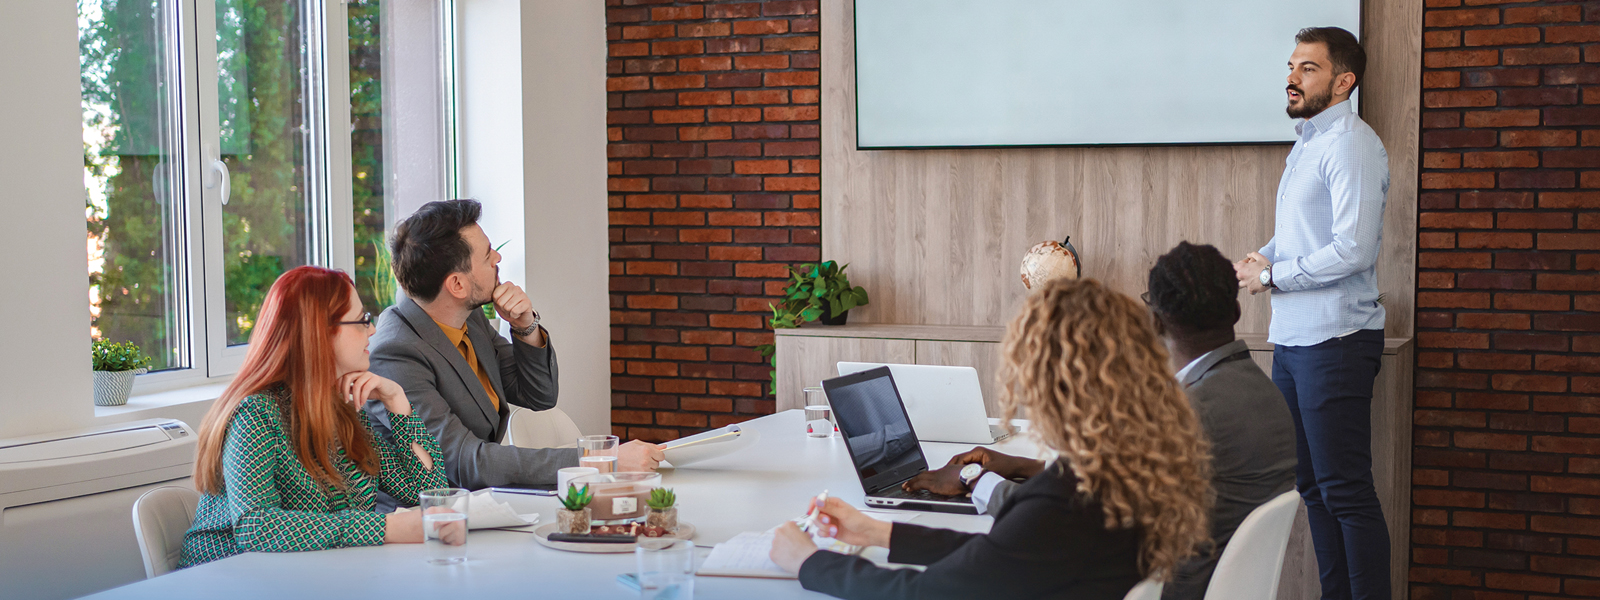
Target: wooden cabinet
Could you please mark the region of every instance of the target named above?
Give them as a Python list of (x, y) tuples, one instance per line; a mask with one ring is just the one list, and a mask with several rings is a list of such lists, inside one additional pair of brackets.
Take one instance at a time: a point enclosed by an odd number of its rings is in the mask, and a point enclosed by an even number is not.
[[(833, 327), (823, 326), (776, 330), (778, 376), (777, 407), (779, 411), (803, 406), (802, 387), (819, 385), (822, 380), (837, 376), (836, 362), (845, 361), (962, 366), (977, 368), (986, 407), (992, 417), (1000, 416), (997, 409), (1000, 388), (996, 378), (1000, 365), (1003, 328), (991, 327), (857, 324)], [(1380, 373), (1374, 389), (1372, 420), (1372, 449), (1375, 484), (1390, 532), (1393, 588), (1396, 598), (1405, 598), (1409, 560), (1413, 346), (1409, 338), (1387, 338)], [(1302, 508), (1289, 544), (1277, 600), (1313, 600), (1320, 596), (1316, 564)], [(1262, 334), (1241, 334), (1257, 364), (1270, 374), (1273, 348)]]

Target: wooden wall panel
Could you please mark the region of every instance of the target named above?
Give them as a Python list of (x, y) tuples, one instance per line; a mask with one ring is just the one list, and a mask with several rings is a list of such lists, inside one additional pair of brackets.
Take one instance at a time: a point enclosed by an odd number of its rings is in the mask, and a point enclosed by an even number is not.
[[(823, 232), (824, 258), (851, 263), (852, 281), (868, 288), (874, 301), (851, 318), (855, 322), (910, 324), (1001, 325), (1017, 310), (1025, 293), (1017, 271), (1023, 253), (1036, 242), (1070, 236), (1084, 257), (1084, 272), (1128, 293), (1142, 292), (1146, 273), (1155, 258), (1183, 239), (1214, 244), (1232, 258), (1262, 246), (1271, 234), (1275, 192), (1290, 146), (1198, 146), (868, 151), (854, 150), (853, 4), (847, 0), (822, 0)], [(1364, 92), (1364, 117), (1382, 136), (1391, 158), (1391, 183), (1379, 277), (1390, 315), (1389, 336), (1410, 337), (1414, 295), (1417, 117), (1420, 79), (1420, 0), (1367, 1), (1365, 38), (1371, 59)], [(1240, 332), (1265, 332), (1271, 314), (1266, 297), (1246, 298)]]
[(818, 386), (822, 380), (838, 376), (837, 362), (846, 361), (909, 364), (915, 361), (915, 342), (908, 339), (890, 339), (778, 336), (776, 340), (778, 388), (775, 410), (780, 411), (804, 407), (803, 387)]

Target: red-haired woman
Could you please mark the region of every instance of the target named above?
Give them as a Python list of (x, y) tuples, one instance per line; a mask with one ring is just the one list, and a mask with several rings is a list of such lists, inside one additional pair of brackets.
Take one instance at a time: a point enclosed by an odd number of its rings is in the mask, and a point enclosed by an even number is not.
[[(193, 525), (185, 535), (180, 569), (247, 551), (302, 551), (423, 540), (421, 511), (385, 514), (373, 512), (376, 487), (405, 503), (415, 504), (421, 490), (448, 487), (440, 449), (413, 412), (402, 387), (368, 371), (367, 342), (374, 330), (348, 274), (307, 265), (283, 274), (266, 295), (241, 371), (205, 417), (200, 429), (194, 482), (202, 495)], [(369, 398), (381, 401), (390, 413), (395, 439), (376, 439), (362, 407)]]

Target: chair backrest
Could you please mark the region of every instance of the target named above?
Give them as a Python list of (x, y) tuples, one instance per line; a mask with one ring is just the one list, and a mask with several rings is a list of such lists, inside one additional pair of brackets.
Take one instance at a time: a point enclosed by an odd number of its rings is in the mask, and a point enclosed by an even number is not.
[(1300, 501), (1298, 492), (1291, 490), (1253, 510), (1240, 525), (1227, 545), (1219, 559), (1205, 596), (1206, 600), (1273, 600), (1276, 595), (1287, 545)]
[(502, 444), (526, 448), (563, 448), (576, 447), (577, 439), (582, 433), (571, 418), (558, 408), (553, 408), (541, 411), (534, 411), (521, 407), (513, 407), (508, 419), (508, 423)]
[(1147, 579), (1134, 586), (1125, 597), (1124, 600), (1159, 600), (1164, 587), (1162, 582)]
[(190, 488), (174, 486), (165, 486), (146, 491), (134, 503), (132, 513), (135, 535), (143, 560), (147, 579), (168, 573), (175, 569), (181, 558), (183, 537), (192, 524), (200, 497), (199, 492)]

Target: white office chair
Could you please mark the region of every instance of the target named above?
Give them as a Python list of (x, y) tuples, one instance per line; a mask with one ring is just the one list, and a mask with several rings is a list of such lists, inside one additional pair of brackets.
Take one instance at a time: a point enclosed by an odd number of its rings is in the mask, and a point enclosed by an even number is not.
[(147, 578), (152, 578), (173, 571), (181, 559), (183, 536), (192, 524), (200, 497), (200, 493), (190, 487), (164, 486), (145, 492), (135, 501), (132, 512), (135, 535), (143, 560)]
[(501, 444), (527, 448), (567, 448), (576, 447), (577, 440), (582, 434), (572, 419), (557, 407), (542, 411), (534, 411), (521, 407), (513, 407), (508, 419), (508, 426)]
[(1253, 510), (1239, 526), (1219, 559), (1205, 596), (1206, 600), (1273, 600), (1276, 596), (1287, 545), (1300, 500), (1297, 490), (1291, 490)]
[(1123, 600), (1159, 600), (1164, 587), (1164, 583), (1157, 581), (1147, 579), (1134, 586)]

